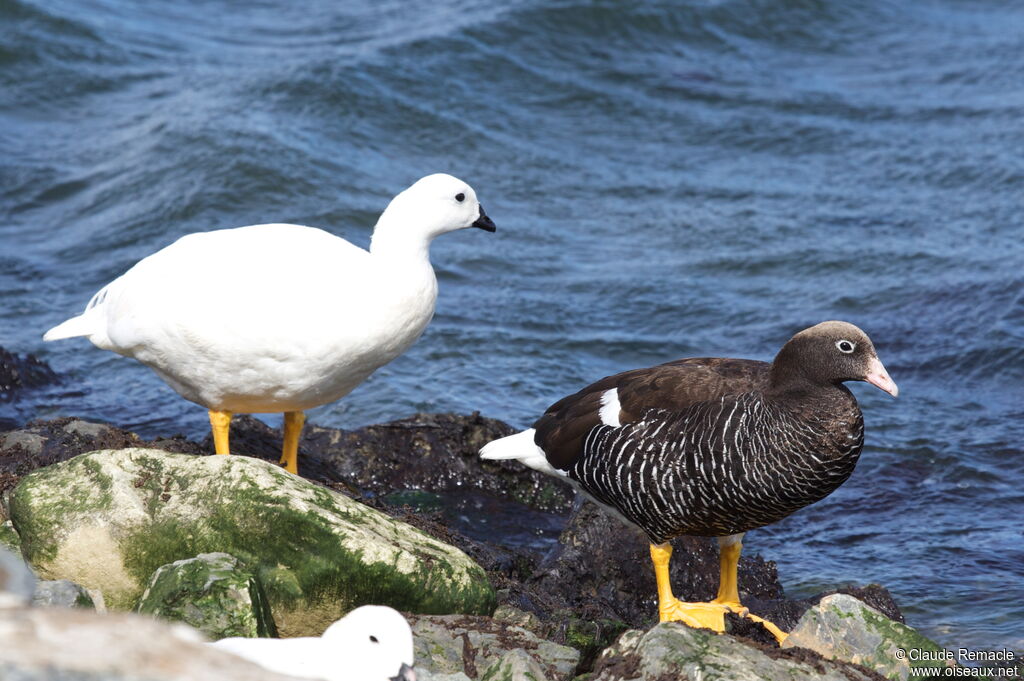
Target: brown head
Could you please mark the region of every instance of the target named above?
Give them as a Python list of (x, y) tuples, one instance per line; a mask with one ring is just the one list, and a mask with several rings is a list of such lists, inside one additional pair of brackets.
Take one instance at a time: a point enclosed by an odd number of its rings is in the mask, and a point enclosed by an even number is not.
[(829, 386), (837, 386), (846, 381), (865, 381), (896, 397), (898, 389), (878, 357), (871, 339), (855, 325), (840, 321), (826, 321), (804, 330), (793, 336), (778, 353), (772, 364), (770, 376), (770, 389), (786, 391), (793, 389), (805, 390)]

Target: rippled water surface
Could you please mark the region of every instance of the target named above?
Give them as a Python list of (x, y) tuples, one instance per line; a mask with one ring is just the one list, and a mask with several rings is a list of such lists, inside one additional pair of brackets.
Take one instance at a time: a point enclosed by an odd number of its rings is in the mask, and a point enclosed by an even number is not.
[(555, 399), (611, 372), (689, 355), (771, 356), (793, 332), (824, 319), (843, 318), (867, 329), (902, 393), (896, 402), (869, 386), (853, 386), (867, 415), (867, 446), (853, 478), (831, 497), (747, 538), (747, 546), (777, 560), (784, 586), (796, 595), (841, 582), (881, 582), (894, 591), (910, 622), (947, 645), (1024, 648), (1024, 258), (1021, 200), (1024, 196), (1024, 7), (1017, 3), (945, 0), (844, 2), (773, 0), (654, 3), (449, 0), (329, 3), (85, 0), (0, 0), (0, 345), (37, 354), (70, 378), (62, 385), (2, 406), (0, 417), (17, 421), (70, 414), (113, 422), (147, 435), (204, 434), (206, 412), (182, 400), (143, 367), (78, 340), (43, 346), (41, 332), (80, 310), (93, 292), (143, 257), (190, 231), (274, 221), (316, 224), (364, 246), (377, 215), (393, 195), (425, 173), (448, 171), (472, 183), (500, 231), (448, 234), (433, 245), (441, 292), (436, 319), (417, 345), (346, 398), (309, 414), (318, 423), (351, 428), (427, 410), (478, 411), (523, 427)]

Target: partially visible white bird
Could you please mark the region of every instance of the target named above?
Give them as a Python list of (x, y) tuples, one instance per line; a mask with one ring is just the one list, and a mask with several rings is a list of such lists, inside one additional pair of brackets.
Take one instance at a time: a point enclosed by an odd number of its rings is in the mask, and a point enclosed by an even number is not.
[(326, 681), (417, 681), (413, 666), (413, 641), (411, 629), (403, 616), (391, 608), (383, 606), (361, 606), (328, 627), (321, 637), (312, 637), (281, 639), (259, 638), (228, 638), (208, 644), (249, 660), (271, 671), (298, 677)]
[(380, 367), (399, 356), (417, 340), (433, 316), (438, 285), (429, 258), (429, 246), (437, 235), (473, 226), (493, 233), (495, 226), (479, 204), (473, 189), (452, 175), (433, 174), (418, 181), (392, 200), (377, 222), (368, 252), (322, 230), (298, 225), (269, 224), (190, 234), (143, 260), (98, 292), (83, 313), (47, 331), (44, 341), (84, 336), (98, 347), (132, 357), (149, 366), (181, 396), (208, 408), (217, 454), (229, 454), (228, 435), (232, 413), (285, 412), (282, 464), (291, 472), (297, 473), (297, 448), (306, 410), (342, 398)]

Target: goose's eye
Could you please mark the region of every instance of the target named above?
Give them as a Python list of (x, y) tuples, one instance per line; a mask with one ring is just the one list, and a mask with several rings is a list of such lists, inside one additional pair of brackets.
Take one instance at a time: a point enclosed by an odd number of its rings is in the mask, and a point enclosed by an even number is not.
[(369, 640), (374, 643), (379, 643), (379, 641), (376, 636), (372, 635), (370, 635)]
[(455, 200), (460, 203), (464, 201), (465, 199), (465, 194), (461, 192), (455, 195)]
[(840, 352), (847, 354), (854, 352), (855, 348), (855, 344), (847, 340), (841, 340), (836, 342), (836, 346)]

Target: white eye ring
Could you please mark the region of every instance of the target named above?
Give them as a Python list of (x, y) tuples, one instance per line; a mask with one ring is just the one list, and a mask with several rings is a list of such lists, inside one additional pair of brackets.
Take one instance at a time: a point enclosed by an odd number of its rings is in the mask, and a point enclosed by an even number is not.
[(839, 340), (835, 344), (839, 351), (845, 354), (849, 354), (853, 353), (856, 347), (855, 343), (853, 343), (847, 340)]

